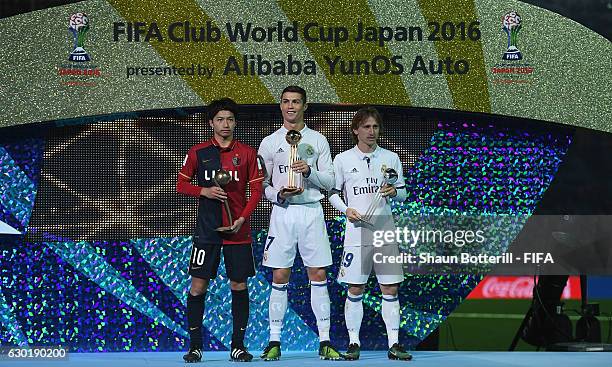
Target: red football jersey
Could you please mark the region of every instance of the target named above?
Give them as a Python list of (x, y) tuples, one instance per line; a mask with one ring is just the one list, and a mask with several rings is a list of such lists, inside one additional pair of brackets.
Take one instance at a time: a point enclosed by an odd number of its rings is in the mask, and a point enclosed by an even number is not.
[[(212, 138), (191, 148), (188, 153), (178, 176), (177, 191), (190, 196), (199, 197), (198, 216), (193, 240), (200, 243), (247, 244), (252, 242), (250, 232), (249, 217), (254, 210), (262, 195), (263, 168), (258, 163), (256, 150), (235, 140), (226, 148), (221, 148), (216, 140)], [(223, 189), (227, 193), (229, 207), (234, 221), (240, 217), (245, 217), (245, 222), (237, 233), (233, 234), (215, 232), (215, 228), (222, 226), (230, 226), (224, 207), (221, 201), (200, 196), (201, 188), (215, 186), (214, 175), (220, 168), (230, 172), (232, 179)], [(250, 197), (247, 202), (247, 186), (250, 186)], [(195, 176), (198, 185), (190, 183)]]

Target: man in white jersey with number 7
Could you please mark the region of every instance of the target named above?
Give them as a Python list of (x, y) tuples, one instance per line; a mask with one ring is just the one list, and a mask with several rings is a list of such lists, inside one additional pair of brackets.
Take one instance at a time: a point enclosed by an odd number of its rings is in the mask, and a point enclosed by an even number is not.
[(281, 357), (280, 336), (287, 306), (287, 287), (297, 248), (307, 269), (311, 287), (311, 306), (316, 319), (320, 342), (319, 355), (321, 359), (330, 360), (343, 359), (342, 355), (331, 345), (329, 336), (330, 324), (330, 300), (327, 288), (326, 267), (332, 264), (331, 251), (320, 201), (323, 197), (321, 189), (329, 191), (334, 183), (333, 168), (329, 145), (325, 137), (320, 133), (308, 128), (304, 123), (304, 112), (307, 107), (305, 90), (296, 86), (289, 86), (282, 91), (280, 106), (284, 125), (272, 134), (264, 138), (260, 145), (258, 154), (264, 159), (267, 175), (263, 185), (266, 198), (274, 204), (270, 219), (270, 226), (264, 249), (263, 265), (273, 269), (273, 280), (269, 303), (270, 341), (260, 358), (267, 361), (277, 360)]
[[(378, 111), (372, 107), (365, 107), (357, 111), (352, 120), (350, 131), (355, 147), (336, 156), (334, 160), (335, 186), (329, 198), (330, 203), (347, 216), (343, 256), (338, 280), (349, 285), (345, 307), (345, 319), (350, 338), (349, 345), (345, 358), (349, 360), (358, 360), (360, 353), (359, 332), (363, 316), (363, 308), (362, 299), (365, 286), (373, 267), (382, 292), (382, 315), (387, 331), (389, 347), (387, 358), (397, 360), (409, 360), (413, 357), (399, 344), (400, 308), (398, 296), (398, 286), (404, 280), (402, 265), (398, 263), (388, 264), (374, 261), (376, 253), (386, 256), (399, 256), (399, 248), (397, 243), (384, 244), (380, 247), (375, 247), (373, 241), (373, 231), (380, 230), (394, 231), (395, 227), (388, 198), (401, 202), (406, 199), (406, 193), (401, 162), (397, 154), (378, 146), (377, 141), (383, 128), (382, 119)], [(339, 196), (342, 192), (345, 201)]]

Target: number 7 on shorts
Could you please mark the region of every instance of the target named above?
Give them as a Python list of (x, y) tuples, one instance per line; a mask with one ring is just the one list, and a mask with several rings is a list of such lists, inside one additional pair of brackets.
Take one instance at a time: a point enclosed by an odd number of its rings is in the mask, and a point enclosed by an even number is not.
[(264, 251), (268, 251), (269, 248), (275, 238), (274, 236), (268, 236), (267, 238), (268, 242), (265, 247)]

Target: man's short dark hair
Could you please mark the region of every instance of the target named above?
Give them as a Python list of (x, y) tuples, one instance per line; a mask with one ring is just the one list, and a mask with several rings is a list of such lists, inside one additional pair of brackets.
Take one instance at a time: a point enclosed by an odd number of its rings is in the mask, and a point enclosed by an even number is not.
[(350, 132), (353, 143), (358, 143), (358, 137), (354, 134), (353, 130), (357, 130), (370, 116), (378, 123), (379, 127), (379, 136), (382, 136), (383, 130), (383, 123), (382, 118), (380, 114), (376, 108), (370, 106), (366, 106), (359, 109), (353, 117), (350, 127)]
[(281, 100), (284, 93), (289, 92), (300, 93), (302, 97), (302, 102), (305, 104), (307, 102), (306, 91), (302, 88), (298, 86), (289, 86), (285, 88), (284, 88), (281, 94)]
[(208, 120), (212, 120), (218, 112), (225, 110), (233, 113), (236, 118), (237, 114), (238, 106), (232, 99), (228, 98), (224, 98), (212, 101), (207, 108), (207, 112)]

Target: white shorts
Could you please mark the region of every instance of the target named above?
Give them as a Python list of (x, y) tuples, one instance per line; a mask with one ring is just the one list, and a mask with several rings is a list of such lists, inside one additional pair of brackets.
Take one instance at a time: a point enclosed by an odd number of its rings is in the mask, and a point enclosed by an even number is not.
[(321, 204), (318, 202), (306, 204), (296, 204), (285, 206), (274, 205), (272, 211), (270, 219), (270, 226), (264, 249), (262, 265), (273, 268), (292, 268), (297, 248), (306, 267), (325, 267), (332, 264), (331, 250)]
[[(399, 283), (404, 280), (402, 263), (380, 263), (374, 262), (374, 255), (379, 253), (385, 256), (396, 256), (400, 255), (398, 244), (390, 244), (379, 247), (369, 246), (345, 246), (343, 253), (342, 260), (339, 272), (338, 281), (342, 283), (353, 284), (366, 284), (373, 268), (379, 284), (387, 285)], [(377, 256), (377, 260), (382, 257)]]
[[(382, 237), (378, 239), (375, 235), (375, 232), (381, 233), (390, 232), (395, 232), (397, 228), (395, 225), (392, 214), (387, 215), (381, 215), (373, 216), (374, 226), (364, 224), (361, 222), (354, 222), (346, 221), (344, 246), (369, 246), (374, 245), (379, 246), (383, 244), (389, 244), (388, 242), (384, 242)], [(376, 239), (383, 242), (378, 244), (374, 242)]]

